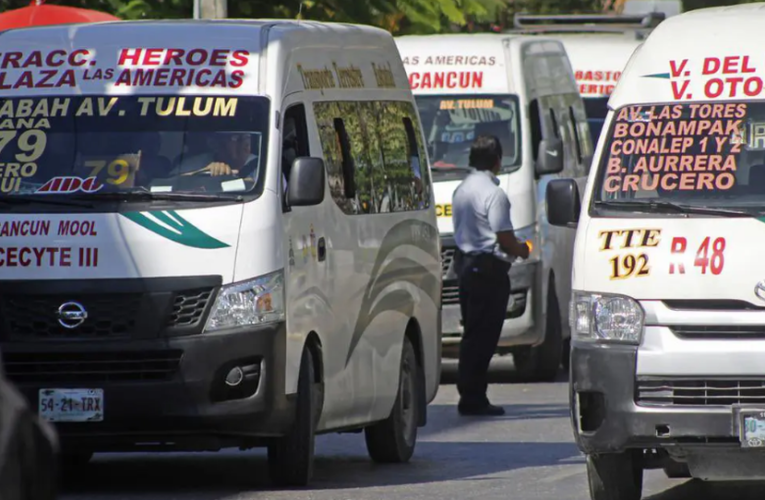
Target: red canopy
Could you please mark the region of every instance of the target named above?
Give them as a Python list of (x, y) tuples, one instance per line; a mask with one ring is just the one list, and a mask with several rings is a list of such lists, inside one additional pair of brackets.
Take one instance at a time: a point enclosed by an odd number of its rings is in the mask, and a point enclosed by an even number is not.
[(0, 30), (33, 26), (74, 23), (83, 23), (120, 20), (116, 17), (106, 13), (85, 9), (54, 5), (45, 5), (43, 0), (32, 0), (30, 6), (0, 13)]

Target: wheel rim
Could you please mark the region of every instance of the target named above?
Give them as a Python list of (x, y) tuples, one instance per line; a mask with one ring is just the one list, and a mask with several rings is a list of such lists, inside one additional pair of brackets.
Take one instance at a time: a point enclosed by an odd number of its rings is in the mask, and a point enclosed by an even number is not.
[(411, 446), (414, 439), (415, 419), (415, 412), (416, 408), (414, 380), (410, 367), (407, 361), (403, 367), (401, 379), (400, 393), (402, 425), (403, 437), (407, 445)]

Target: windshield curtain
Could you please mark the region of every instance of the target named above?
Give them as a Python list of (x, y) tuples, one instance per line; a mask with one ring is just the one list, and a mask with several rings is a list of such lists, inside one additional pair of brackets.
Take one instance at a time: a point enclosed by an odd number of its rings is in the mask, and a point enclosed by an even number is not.
[(97, 96), (14, 98), (0, 99), (0, 196), (117, 192), (148, 191), (196, 193), (251, 192), (262, 190), (268, 127), (269, 103), (266, 97), (166, 96)]
[(592, 201), (629, 200), (665, 201), (692, 205), (720, 207), (765, 207), (765, 102), (731, 102), (721, 103), (670, 104), (647, 106), (628, 106), (615, 111), (602, 154)]
[(609, 97), (583, 97), (583, 101), (591, 134), (592, 142), (593, 144), (597, 144), (603, 126), (608, 112), (608, 104)]
[(473, 140), (479, 135), (493, 135), (499, 138), (503, 150), (502, 171), (509, 172), (518, 169), (521, 164), (521, 140), (518, 98), (513, 95), (441, 95), (437, 96), (415, 96), (424, 131), (432, 167), (436, 177), (441, 171), (453, 168), (465, 168), (469, 166), (469, 154)]

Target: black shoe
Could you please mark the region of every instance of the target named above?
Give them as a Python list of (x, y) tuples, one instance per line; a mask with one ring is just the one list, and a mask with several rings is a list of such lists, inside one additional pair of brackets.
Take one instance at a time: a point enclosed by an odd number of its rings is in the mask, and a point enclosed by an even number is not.
[(501, 416), (505, 414), (504, 408), (490, 404), (479, 406), (458, 406), (459, 413), (464, 416)]

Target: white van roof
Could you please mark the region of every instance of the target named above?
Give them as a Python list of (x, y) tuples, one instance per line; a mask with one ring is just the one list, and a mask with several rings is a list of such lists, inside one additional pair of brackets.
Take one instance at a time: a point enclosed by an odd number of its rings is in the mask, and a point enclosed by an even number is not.
[(531, 15), (519, 13), (514, 16), (514, 27), (505, 33), (530, 34), (542, 35), (560, 40), (564, 45), (572, 65), (576, 80), (582, 97), (608, 97), (613, 90), (618, 79), (632, 54), (646, 37), (648, 33), (665, 19), (665, 13), (647, 11), (628, 15), (595, 14), (575, 15)]
[(762, 75), (765, 68), (757, 41), (762, 35), (762, 27), (765, 22), (765, 2), (694, 10), (667, 19), (654, 30), (630, 60), (609, 102), (609, 106), (615, 109), (628, 104), (665, 103), (683, 101), (734, 100), (760, 98), (765, 94)]
[(313, 47), (385, 49), (394, 58), (398, 58), (392, 36), (387, 31), (373, 27), (349, 24), (283, 20), (227, 20), (127, 21), (46, 26), (0, 31), (0, 96), (83, 94), (106, 94), (177, 93), (185, 91), (202, 94), (263, 94), (261, 56), (268, 47), (263, 47), (262, 31), (270, 29), (269, 44), (276, 40), (280, 49), (291, 49), (298, 45)]
[(582, 97), (604, 97), (610, 95), (614, 88), (632, 54), (642, 42), (634, 38), (616, 34), (563, 34), (558, 37), (563, 44), (570, 60)]

